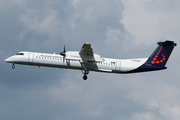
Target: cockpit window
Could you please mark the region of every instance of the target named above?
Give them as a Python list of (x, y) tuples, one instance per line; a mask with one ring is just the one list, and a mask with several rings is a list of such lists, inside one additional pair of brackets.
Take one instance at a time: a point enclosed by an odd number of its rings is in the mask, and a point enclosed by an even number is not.
[(15, 55), (24, 55), (24, 53), (18, 53)]

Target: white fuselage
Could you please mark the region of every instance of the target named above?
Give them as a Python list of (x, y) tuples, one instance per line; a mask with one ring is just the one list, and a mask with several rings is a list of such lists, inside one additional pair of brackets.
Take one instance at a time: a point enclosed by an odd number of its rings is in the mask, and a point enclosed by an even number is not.
[[(106, 58), (102, 58), (98, 55), (94, 54), (94, 55), (93, 59), (89, 58), (86, 57), (87, 56), (81, 56), (77, 53), (79, 52), (67, 52), (67, 54), (64, 61), (63, 60), (63, 56), (56, 54), (41, 53), (33, 52), (19, 52), (23, 54), (20, 54), (9, 57), (4, 61), (15, 64), (21, 64), (26, 65), (50, 67), (62, 68), (73, 69), (84, 70), (83, 64), (89, 71), (105, 72), (114, 73), (127, 73), (139, 67), (144, 64), (147, 60), (148, 58), (128, 59), (116, 59)], [(86, 58), (87, 58), (87, 62), (86, 59)]]

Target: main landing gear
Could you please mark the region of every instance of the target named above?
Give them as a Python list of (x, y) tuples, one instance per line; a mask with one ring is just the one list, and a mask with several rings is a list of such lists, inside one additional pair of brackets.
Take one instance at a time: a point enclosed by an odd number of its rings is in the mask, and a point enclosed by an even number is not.
[(90, 72), (88, 70), (84, 70), (84, 72), (82, 69), (82, 73), (84, 74), (83, 79), (86, 80), (87, 80), (87, 74)]
[(87, 74), (89, 74), (89, 71), (86, 67), (84, 63), (81, 63), (81, 64), (84, 69), (85, 70), (81, 70), (84, 75), (83, 78), (85, 80), (87, 80)]
[(15, 65), (13, 63), (12, 65), (12, 69), (15, 69)]

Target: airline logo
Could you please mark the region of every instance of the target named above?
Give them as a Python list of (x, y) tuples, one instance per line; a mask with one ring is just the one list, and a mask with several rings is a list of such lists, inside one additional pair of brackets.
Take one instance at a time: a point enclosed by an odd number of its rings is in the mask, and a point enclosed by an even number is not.
[(115, 62), (111, 62), (111, 64), (115, 64)]
[(164, 54), (162, 54), (162, 59), (160, 60), (156, 59), (158, 58), (163, 46), (162, 45), (156, 54), (151, 62), (153, 64), (157, 64), (165, 62), (163, 61), (167, 59), (166, 58)]

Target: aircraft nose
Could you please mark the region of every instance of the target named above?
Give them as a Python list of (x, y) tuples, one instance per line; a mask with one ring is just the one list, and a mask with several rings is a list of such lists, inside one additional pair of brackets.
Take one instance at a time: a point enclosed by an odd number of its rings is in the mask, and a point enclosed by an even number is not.
[(4, 59), (6, 60), (4, 61), (9, 63), (13, 61), (11, 57), (10, 57), (6, 59)]

